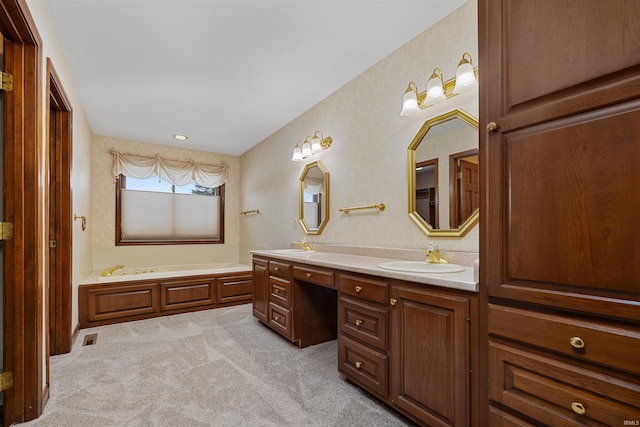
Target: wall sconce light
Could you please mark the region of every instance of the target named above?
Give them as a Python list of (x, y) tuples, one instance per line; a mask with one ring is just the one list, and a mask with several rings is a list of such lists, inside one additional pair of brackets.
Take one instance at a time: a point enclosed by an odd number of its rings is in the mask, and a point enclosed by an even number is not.
[(321, 131), (316, 131), (313, 136), (307, 136), (304, 141), (298, 142), (295, 146), (293, 152), (292, 161), (301, 161), (310, 156), (314, 155), (327, 149), (332, 145), (332, 138), (329, 136), (325, 138)]
[(458, 65), (456, 72), (456, 77), (444, 82), (442, 70), (436, 67), (428, 80), (426, 92), (419, 93), (416, 83), (410, 82), (407, 89), (404, 94), (402, 108), (399, 116), (409, 116), (418, 112), (428, 107), (442, 102), (458, 94), (475, 90), (477, 87), (478, 67), (473, 67), (471, 55), (465, 51)]

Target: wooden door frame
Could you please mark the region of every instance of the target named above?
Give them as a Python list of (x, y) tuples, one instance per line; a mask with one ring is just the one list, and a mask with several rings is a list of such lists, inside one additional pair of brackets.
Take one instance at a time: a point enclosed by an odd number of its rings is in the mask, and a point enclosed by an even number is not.
[(56, 264), (55, 274), (49, 274), (49, 295), (45, 298), (48, 302), (47, 317), (50, 323), (48, 330), (50, 335), (47, 337), (49, 354), (54, 355), (71, 352), (72, 343), (72, 203), (71, 176), (72, 154), (72, 107), (50, 58), (47, 58), (47, 94), (46, 107), (47, 123), (46, 127), (51, 169), (54, 173), (50, 175), (50, 186), (52, 199), (49, 213), (50, 221), (49, 240), (56, 241), (56, 247), (49, 250), (50, 264)]
[[(479, 150), (474, 148), (475, 149), (468, 150), (461, 152), (455, 153), (449, 156), (449, 191), (450, 197), (449, 204), (450, 218), (449, 223), (451, 228), (458, 228), (463, 224), (459, 224), (455, 227), (452, 225), (459, 222), (459, 199), (460, 195), (458, 179), (458, 164), (459, 160), (473, 155), (478, 156), (479, 154)], [(461, 222), (463, 223), (467, 220)]]
[(42, 179), (43, 160), (42, 155), (42, 123), (41, 40), (25, 0), (0, 0), (0, 29), (5, 37), (5, 71), (14, 76), (14, 89), (5, 93), (4, 140), (5, 220), (14, 223), (14, 238), (4, 242), (4, 346), (5, 370), (13, 372), (13, 387), (4, 392), (4, 424), (9, 425), (33, 419), (41, 414), (49, 392), (43, 381), (43, 329), (42, 284), (46, 275), (43, 243), (46, 236), (40, 192), (47, 193), (47, 181)]

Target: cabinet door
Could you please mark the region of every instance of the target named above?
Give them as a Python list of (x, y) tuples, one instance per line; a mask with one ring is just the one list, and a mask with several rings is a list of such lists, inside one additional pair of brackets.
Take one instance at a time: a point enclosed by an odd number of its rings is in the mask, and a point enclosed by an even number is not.
[(268, 312), (269, 293), (268, 284), (268, 263), (266, 260), (254, 259), (253, 262), (253, 312), (254, 316), (264, 323), (268, 322), (267, 316)]
[(392, 286), (391, 297), (397, 301), (390, 311), (392, 344), (391, 363), (391, 397), (394, 404), (431, 426), (467, 426), (469, 419), (468, 410), (469, 400), (469, 298), (431, 291), (415, 286)]
[(479, 61), (482, 65), (480, 115), (481, 129), (494, 121), (497, 129), (490, 133), (480, 132), (480, 162), (484, 183), (481, 232), (481, 259), (490, 296), (548, 305), (558, 308), (639, 321), (640, 264), (638, 250), (640, 235), (637, 219), (640, 206), (640, 50), (636, 45), (640, 28), (640, 11), (637, 1), (565, 0), (526, 1), (520, 0), (479, 0)]

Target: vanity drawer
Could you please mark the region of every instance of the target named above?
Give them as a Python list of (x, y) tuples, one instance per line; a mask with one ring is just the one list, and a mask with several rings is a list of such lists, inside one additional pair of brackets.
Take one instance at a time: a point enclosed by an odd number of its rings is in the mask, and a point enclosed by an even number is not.
[(291, 307), (291, 301), (290, 297), (291, 291), (291, 284), (289, 280), (283, 279), (276, 277), (269, 277), (270, 299), (271, 300), (282, 306), (289, 308)]
[(269, 324), (272, 328), (274, 330), (291, 339), (292, 335), (291, 320), (291, 312), (287, 309), (270, 302), (269, 305)]
[(341, 293), (346, 294), (382, 304), (387, 305), (388, 303), (388, 283), (383, 281), (375, 280), (368, 277), (341, 273), (339, 276), (339, 289)]
[(618, 327), (589, 321), (557, 316), (538, 312), (494, 305), (490, 303), (488, 321), (490, 334), (497, 335), (559, 353), (582, 360), (607, 366), (637, 374), (640, 373), (640, 330), (636, 329)]
[(283, 277), (289, 278), (291, 274), (290, 271), (291, 264), (283, 262), (269, 260), (269, 273), (275, 275)]
[(388, 350), (388, 309), (377, 306), (373, 306), (344, 296), (340, 298), (338, 320), (341, 332), (349, 335), (366, 343), (377, 347), (382, 350)]
[(335, 288), (334, 279), (334, 275), (333, 271), (319, 268), (313, 268), (305, 266), (295, 265), (293, 267), (293, 276), (295, 279), (331, 288)]
[(640, 383), (632, 383), (544, 356), (498, 343), (490, 342), (489, 350), (490, 388), (490, 398), (506, 406), (547, 425), (604, 425), (613, 426), (624, 425), (624, 420), (640, 420)]
[(338, 354), (339, 371), (354, 381), (381, 397), (386, 398), (388, 394), (388, 356), (385, 354), (369, 347), (361, 344), (343, 335), (339, 335)]

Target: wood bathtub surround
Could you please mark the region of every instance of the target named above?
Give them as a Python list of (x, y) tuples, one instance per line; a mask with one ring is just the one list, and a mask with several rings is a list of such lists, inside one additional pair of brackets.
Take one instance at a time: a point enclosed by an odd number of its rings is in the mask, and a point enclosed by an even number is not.
[(350, 271), (314, 264), (313, 259), (296, 261), (294, 257), (268, 257), (268, 251), (257, 252), (253, 258), (254, 280), (253, 314), (258, 320), (300, 348), (338, 338), (338, 370), (351, 382), (420, 425), (435, 426), (479, 426), (478, 341), (477, 327), (478, 305), (476, 293)]
[(80, 327), (84, 328), (168, 315), (248, 303), (252, 301), (253, 283), (251, 271), (180, 277), (147, 279), (131, 281), (81, 285), (79, 289), (79, 317)]

